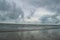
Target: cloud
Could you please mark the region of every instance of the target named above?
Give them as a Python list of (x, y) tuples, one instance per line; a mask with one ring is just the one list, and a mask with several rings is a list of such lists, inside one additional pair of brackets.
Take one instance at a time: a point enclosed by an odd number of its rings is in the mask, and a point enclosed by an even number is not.
[(23, 13), (20, 7), (15, 7), (17, 6), (15, 2), (13, 1), (9, 1), (11, 2), (4, 0), (2, 1), (0, 0), (0, 6), (1, 4), (0, 9), (0, 21), (3, 21), (1, 22), (6, 21), (11, 20), (9, 21), (13, 20), (11, 21), (18, 19), (19, 15), (22, 15)]
[(45, 8), (51, 11), (53, 11), (56, 12), (54, 11), (60, 12), (60, 0), (28, 0), (28, 2), (32, 5), (36, 7), (47, 7)]
[[(52, 23), (58, 23), (59, 22), (58, 18), (56, 18), (58, 15), (60, 15), (60, 0), (34, 0), (32, 1), (32, 0), (29, 1), (31, 5), (33, 5), (38, 8), (40, 7), (41, 8), (42, 7), (44, 9), (45, 8), (46, 10), (49, 10), (44, 13), (40, 13), (40, 16), (39, 17), (42, 15), (43, 15), (41, 18), (44, 19), (43, 21), (45, 21), (45, 23), (49, 23), (52, 22)], [(45, 17), (43, 18), (44, 15), (45, 15), (45, 13), (46, 13), (50, 11), (50, 15), (49, 16), (46, 14), (46, 16), (48, 16), (47, 19)], [(51, 19), (52, 21), (50, 21), (48, 20), (49, 16), (51, 17)], [(36, 17), (38, 14), (37, 14), (38, 13), (38, 10), (36, 14)], [(54, 14), (53, 16), (50, 16), (51, 14)], [(40, 11), (42, 11), (41, 9)], [(47, 20), (45, 21), (45, 19)], [(54, 20), (54, 21), (53, 21)], [(48, 22), (47, 22), (48, 21)]]
[[(23, 19), (24, 16), (24, 20), (27, 21), (36, 22), (37, 20), (37, 22), (41, 21), (42, 23), (41, 19), (42, 19), (46, 20), (44, 19), (49, 20), (47, 19), (51, 17), (51, 20), (55, 19), (53, 20), (57, 19), (58, 21), (58, 17), (57, 16), (60, 15), (59, 12), (60, 14), (60, 0), (6, 0), (6, 3), (9, 5), (4, 5), (9, 7), (7, 7), (8, 9), (9, 10), (5, 11), (0, 10), (1, 13), (0, 12), (1, 17), (0, 15), (0, 20), (4, 19), (3, 20), (3, 21), (8, 20), (14, 20), (15, 21)], [(22, 18), (18, 17), (22, 15)], [(3, 14), (1, 14), (2, 12)], [(1, 6), (0, 5), (0, 7), (1, 7)], [(5, 10), (5, 7), (4, 8)], [(3, 12), (4, 12), (5, 13), (3, 13)], [(56, 15), (56, 14), (57, 14), (58, 15)], [(13, 17), (13, 15), (14, 15), (14, 16)], [(45, 22), (46, 24), (46, 21)]]
[[(42, 18), (46, 16), (49, 17), (53, 16), (54, 14), (55, 16), (55, 12), (53, 12), (49, 11), (44, 8), (41, 7), (37, 9), (34, 14), (31, 18), (34, 18), (38, 20), (39, 21), (41, 21)], [(45, 19), (46, 19), (46, 18), (45, 17)]]

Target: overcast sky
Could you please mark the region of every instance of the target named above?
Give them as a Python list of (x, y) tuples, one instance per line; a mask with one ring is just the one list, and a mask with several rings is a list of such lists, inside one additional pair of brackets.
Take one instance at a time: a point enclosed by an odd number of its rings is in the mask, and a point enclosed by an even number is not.
[[(60, 0), (6, 0), (6, 2), (3, 0), (0, 1), (0, 20), (1, 22), (17, 22), (17, 23), (22, 21), (23, 22), (23, 18), (25, 22), (32, 22), (35, 23), (35, 22), (38, 23), (39, 22), (39, 23), (60, 23), (60, 18), (59, 18), (60, 17)], [(3, 5), (2, 4), (3, 4)], [(2, 5), (2, 6), (1, 6)]]

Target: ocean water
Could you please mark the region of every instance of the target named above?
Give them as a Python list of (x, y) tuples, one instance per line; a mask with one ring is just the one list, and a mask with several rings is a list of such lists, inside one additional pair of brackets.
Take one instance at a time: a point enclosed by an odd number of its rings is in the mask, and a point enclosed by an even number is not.
[(52, 25), (48, 26), (48, 25), (43, 26), (45, 25), (40, 25), (36, 26), (35, 24), (35, 26), (31, 25), (32, 26), (28, 25), (23, 25), (19, 24), (21, 25), (17, 24), (18, 25), (14, 24), (13, 25), (11, 24), (0, 24), (0, 40), (60, 40), (60, 28), (59, 30), (60, 25)]

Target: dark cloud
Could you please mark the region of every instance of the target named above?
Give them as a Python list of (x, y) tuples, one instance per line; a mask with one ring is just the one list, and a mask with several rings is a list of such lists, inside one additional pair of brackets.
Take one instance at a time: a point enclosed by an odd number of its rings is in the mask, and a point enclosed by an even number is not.
[(36, 7), (47, 7), (47, 9), (49, 9), (51, 11), (58, 11), (59, 13), (60, 9), (60, 0), (29, 0), (31, 5), (34, 5)]
[[(6, 0), (0, 0), (0, 22), (2, 20), (2, 21), (5, 21), (5, 20), (15, 20), (18, 19), (19, 16), (22, 15), (22, 18), (23, 18), (23, 14), (26, 13), (27, 16), (29, 14), (31, 13), (31, 15), (33, 16), (35, 11), (32, 12), (31, 10), (36, 10), (35, 8), (39, 8), (39, 7), (42, 7), (43, 8), (45, 7), (48, 10), (53, 12), (56, 12), (56, 14), (51, 17), (52, 18), (51, 20), (59, 20), (56, 18), (56, 16), (60, 15), (60, 0), (17, 0), (17, 3), (15, 3), (15, 0), (13, 0), (13, 3), (12, 0), (8, 0), (7, 2)], [(42, 17), (42, 19), (41, 18), (42, 22), (45, 22), (46, 23), (46, 21), (48, 20), (49, 16), (44, 16), (44, 17)], [(16, 6), (19, 5), (19, 7)], [(18, 1), (20, 1), (20, 3)], [(30, 16), (28, 17), (29, 18)], [(24, 5), (22, 6), (22, 5)], [(24, 8), (23, 7), (24, 6)], [(44, 21), (44, 20), (46, 20)], [(9, 1), (10, 1), (10, 2)], [(18, 4), (17, 3), (18, 3)], [(20, 3), (21, 3), (21, 4)], [(19, 4), (20, 4), (20, 5)], [(49, 21), (48, 22), (49, 22)]]
[[(44, 16), (41, 18), (41, 22), (44, 23), (59, 23), (60, 21), (56, 18), (59, 14), (60, 16), (60, 0), (29, 0), (29, 3), (34, 6), (38, 8), (39, 7), (43, 7), (44, 9), (44, 7), (48, 10), (52, 12), (56, 12), (55, 15), (54, 15), (50, 17), (47, 15), (48, 16)], [(51, 21), (48, 19), (51, 18)]]
[(16, 3), (12, 3), (12, 5), (5, 0), (0, 0), (0, 21), (11, 20), (16, 20), (19, 16), (20, 15), (24, 13), (22, 11), (21, 8), (17, 8), (16, 5)]

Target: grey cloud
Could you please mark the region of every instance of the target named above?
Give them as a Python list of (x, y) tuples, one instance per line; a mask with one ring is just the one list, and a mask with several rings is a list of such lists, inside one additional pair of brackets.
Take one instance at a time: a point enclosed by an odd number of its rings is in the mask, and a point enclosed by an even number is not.
[(51, 15), (51, 20), (53, 21), (50, 21), (48, 20), (49, 16), (47, 18), (46, 16), (42, 17), (41, 21), (42, 19), (42, 23), (59, 23), (60, 21), (60, 20), (57, 19), (56, 16), (60, 15), (60, 0), (32, 0), (34, 1), (31, 0), (30, 3), (35, 6), (38, 7), (44, 7), (48, 10), (54, 12), (56, 12), (56, 14), (52, 16)]
[[(51, 16), (52, 20), (54, 19), (55, 21), (55, 17), (59, 15), (60, 15), (59, 12), (60, 14), (60, 0), (8, 0), (5, 2), (4, 2), (1, 0), (0, 1), (0, 12), (1, 10), (0, 16), (0, 20), (4, 20), (2, 21), (7, 20), (14, 20), (18, 19), (21, 14), (23, 18), (23, 15), (27, 17), (28, 17), (28, 18), (33, 16), (36, 9), (36, 8), (40, 7), (44, 8), (44, 7), (48, 10), (54, 12), (56, 12), (55, 16), (54, 14), (52, 18)], [(48, 20), (49, 16), (46, 17), (45, 15), (44, 18), (43, 16), (41, 20), (45, 22), (45, 24), (47, 20)], [(56, 19), (58, 20), (57, 17)], [(46, 21), (44, 21), (45, 19)], [(2, 4), (3, 4), (3, 5), (2, 6)], [(7, 12), (7, 13), (6, 14), (6, 12)], [(2, 13), (2, 14), (1, 15), (1, 13)], [(56, 14), (57, 14), (57, 15), (56, 16)], [(50, 21), (48, 21), (48, 22), (49, 22)]]
[(0, 21), (12, 20), (16, 20), (19, 16), (20, 15), (24, 14), (23, 13), (21, 9), (22, 8), (17, 8), (15, 3), (12, 3), (12, 5), (5, 0), (0, 0)]
[(57, 11), (60, 7), (60, 0), (32, 0), (28, 1), (31, 2), (29, 3), (37, 7), (43, 7), (47, 6), (48, 9), (52, 9)]

